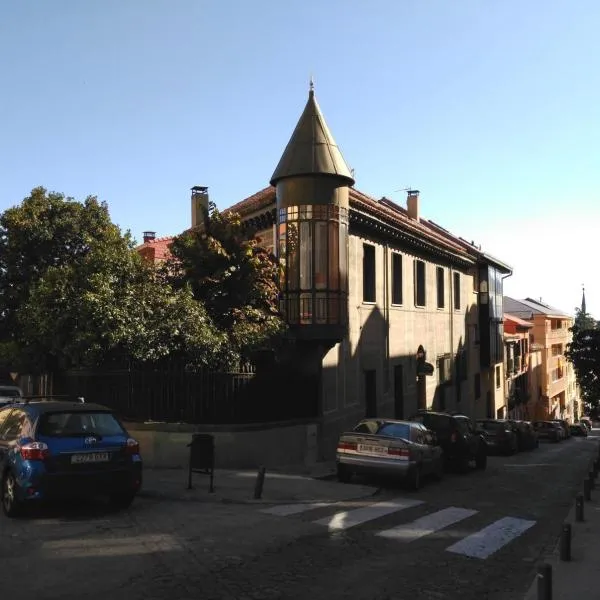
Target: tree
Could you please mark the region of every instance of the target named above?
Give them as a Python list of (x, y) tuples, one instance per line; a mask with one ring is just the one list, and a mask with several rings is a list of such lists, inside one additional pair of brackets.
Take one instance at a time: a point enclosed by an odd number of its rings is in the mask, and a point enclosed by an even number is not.
[(205, 305), (209, 314), (219, 328), (226, 331), (234, 348), (246, 356), (254, 350), (273, 340), (284, 331), (284, 325), (278, 311), (278, 266), (274, 258), (263, 248), (258, 245), (251, 230), (245, 228), (239, 215), (235, 213), (221, 213), (212, 202), (201, 227), (184, 233), (174, 239), (170, 248), (172, 256), (165, 266), (175, 288), (190, 285), (195, 298)]
[(573, 326), (570, 330), (572, 334), (572, 342), (567, 346), (566, 357), (573, 364), (584, 402), (592, 409), (597, 409), (600, 403), (600, 329), (597, 322), (588, 314), (576, 308), (576, 317)]
[(107, 206), (90, 196), (83, 204), (37, 187), (21, 205), (6, 211), (0, 218), (0, 359), (22, 369), (38, 371), (49, 369), (96, 365), (112, 357), (123, 357), (149, 361), (176, 356), (201, 364), (214, 365), (232, 360), (226, 337), (214, 326), (203, 305), (195, 300), (189, 288), (172, 289), (160, 279), (153, 266), (147, 265), (135, 251), (129, 233), (124, 234), (111, 222)]

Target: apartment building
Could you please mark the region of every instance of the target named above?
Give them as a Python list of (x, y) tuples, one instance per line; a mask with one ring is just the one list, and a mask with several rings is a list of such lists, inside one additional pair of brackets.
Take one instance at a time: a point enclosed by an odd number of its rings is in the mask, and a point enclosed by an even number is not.
[(541, 351), (541, 364), (536, 366), (541, 372), (541, 376), (535, 380), (539, 382), (539, 390), (535, 390), (535, 384), (530, 384), (530, 390), (536, 392), (539, 397), (535, 417), (539, 419), (552, 418), (563, 418), (573, 422), (576, 417), (577, 404), (575, 379), (571, 364), (566, 359), (564, 355), (567, 345), (571, 340), (571, 334), (569, 330), (573, 323), (573, 317), (539, 300), (528, 298), (521, 300), (505, 297), (504, 302), (505, 311), (521, 319), (533, 323), (529, 338), (531, 345), (535, 344)]
[(530, 332), (535, 325), (531, 322), (505, 312), (504, 319), (505, 365), (505, 399), (509, 418), (529, 420), (535, 414), (532, 408), (536, 405), (531, 402), (531, 387), (530, 383), (532, 366), (530, 360)]

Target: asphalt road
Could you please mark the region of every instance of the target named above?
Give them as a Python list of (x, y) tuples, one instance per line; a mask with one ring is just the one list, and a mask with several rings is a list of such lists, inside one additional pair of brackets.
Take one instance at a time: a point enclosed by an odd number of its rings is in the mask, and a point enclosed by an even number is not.
[(597, 455), (598, 439), (573, 439), (557, 444), (544, 444), (537, 450), (510, 457), (491, 457), (486, 471), (447, 476), (441, 483), (431, 482), (419, 492), (385, 488), (367, 500), (291, 508), (240, 504), (206, 504), (141, 497), (128, 512), (111, 513), (101, 504), (50, 508), (18, 521), (0, 517), (0, 595), (12, 600), (31, 599), (142, 600), (192, 600), (340, 599), (367, 600), (405, 599), (520, 600), (531, 583), (538, 559), (556, 544), (560, 528), (587, 471), (590, 458)]

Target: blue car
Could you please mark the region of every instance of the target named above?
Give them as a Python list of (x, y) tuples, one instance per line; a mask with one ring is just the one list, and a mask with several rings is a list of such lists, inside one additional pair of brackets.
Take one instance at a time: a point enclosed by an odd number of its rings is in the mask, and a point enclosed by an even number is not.
[(0, 409), (0, 486), (3, 511), (9, 517), (17, 516), (25, 506), (45, 500), (107, 496), (115, 508), (127, 508), (131, 504), (142, 485), (142, 461), (138, 442), (130, 436), (119, 420), (109, 408), (96, 404), (85, 404), (82, 399), (72, 401), (50, 398), (46, 399), (24, 399), (20, 402)]

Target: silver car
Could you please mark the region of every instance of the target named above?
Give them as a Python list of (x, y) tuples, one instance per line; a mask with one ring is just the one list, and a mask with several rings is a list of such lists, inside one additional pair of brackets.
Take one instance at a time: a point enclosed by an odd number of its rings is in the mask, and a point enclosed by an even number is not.
[(407, 480), (413, 490), (419, 489), (425, 476), (432, 475), (439, 480), (443, 475), (443, 456), (442, 449), (436, 443), (435, 435), (421, 423), (386, 419), (364, 419), (352, 431), (343, 433), (339, 439), (336, 456), (338, 479), (343, 482), (349, 482), (354, 474), (371, 475), (391, 475)]

